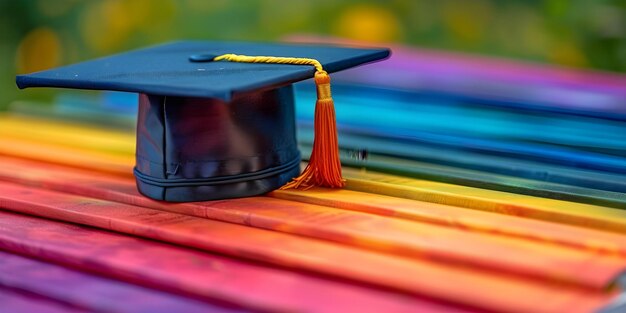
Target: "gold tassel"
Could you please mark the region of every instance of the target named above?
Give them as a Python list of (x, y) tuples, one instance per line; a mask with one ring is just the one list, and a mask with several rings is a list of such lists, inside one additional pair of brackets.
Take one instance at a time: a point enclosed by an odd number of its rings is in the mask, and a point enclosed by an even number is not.
[(304, 65), (312, 65), (316, 67), (315, 80), (317, 88), (317, 97), (314, 121), (314, 143), (309, 162), (302, 174), (279, 189), (299, 188), (306, 189), (316, 186), (335, 188), (340, 188), (344, 186), (345, 182), (342, 177), (338, 146), (336, 122), (334, 104), (331, 94), (330, 81), (330, 76), (324, 71), (320, 62), (314, 59), (304, 58), (257, 56), (250, 56), (230, 54), (226, 54), (214, 58), (214, 61), (226, 60), (233, 62), (260, 63), (270, 63)]

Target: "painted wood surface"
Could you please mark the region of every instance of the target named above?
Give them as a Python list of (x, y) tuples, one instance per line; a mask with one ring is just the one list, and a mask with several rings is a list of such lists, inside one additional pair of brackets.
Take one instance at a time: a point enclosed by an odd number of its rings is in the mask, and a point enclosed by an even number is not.
[(505, 214), (566, 224), (575, 225), (626, 234), (626, 210), (617, 209), (578, 203), (489, 190), (451, 184), (441, 183), (367, 171), (367, 172), (349, 168), (344, 168), (344, 175), (348, 177), (346, 188), (351, 190), (417, 200)]
[[(302, 224), (303, 220), (315, 218), (315, 214), (306, 210), (306, 206), (295, 204), (291, 201), (307, 203), (397, 218), (424, 222), (456, 228), (471, 232), (483, 232), (493, 236), (510, 236), (550, 244), (562, 245), (606, 253), (626, 256), (626, 238), (621, 235), (590, 229), (546, 222), (512, 216), (406, 199), (346, 190), (312, 189), (305, 192), (296, 190), (274, 191), (269, 196), (290, 200), (285, 203), (275, 201), (268, 213), (257, 208), (245, 211), (235, 208), (236, 203), (240, 208), (247, 203), (249, 207), (258, 207), (254, 202), (262, 198), (234, 199), (224, 203), (219, 201), (198, 203), (167, 203), (151, 200), (139, 194), (132, 179), (123, 178), (66, 167), (0, 156), (0, 161), (7, 166), (0, 168), (0, 180), (19, 183), (30, 186), (42, 186), (47, 189), (189, 215), (209, 218), (236, 223), (243, 223), (242, 216), (250, 216), (248, 224), (262, 228), (264, 224), (255, 221), (268, 220), (275, 224), (287, 225)], [(276, 210), (283, 206), (287, 212), (286, 216), (277, 216)], [(282, 227), (281, 231), (297, 233), (299, 228), (294, 226), (288, 229)], [(309, 223), (309, 227), (314, 226), (324, 228), (318, 223)]]
[(3, 312), (20, 313), (30, 313), (34, 312), (41, 313), (73, 313), (88, 312), (86, 310), (69, 306), (44, 298), (25, 294), (6, 289), (0, 288), (0, 308)]
[[(297, 226), (303, 234), (415, 259), (502, 272), (551, 281), (569, 283), (596, 289), (606, 288), (620, 273), (626, 270), (626, 259), (573, 249), (537, 244), (511, 238), (501, 238), (428, 224), (417, 224), (393, 219), (373, 218), (365, 214), (345, 212), (309, 205), (303, 205), (309, 216), (289, 225), (268, 221), (262, 221), (270, 231)], [(306, 254), (314, 253), (324, 255), (326, 245), (277, 232), (268, 231), (184, 215), (117, 203), (99, 199), (69, 195), (0, 182), (3, 193), (0, 197), (0, 207), (24, 213), (88, 225), (217, 252), (262, 260), (273, 259), (280, 265), (293, 264), (311, 270), (318, 270)], [(258, 200), (247, 204), (229, 203), (229, 207), (243, 211), (241, 224), (248, 225), (253, 217), (245, 212), (259, 210), (283, 217), (290, 216), (297, 218), (288, 209), (296, 205), (281, 205), (280, 201)], [(334, 260), (325, 265), (326, 271), (346, 273), (348, 269), (334, 264)], [(274, 250), (266, 249), (274, 242), (278, 242), (280, 248)], [(308, 224), (322, 224), (325, 228), (307, 227)], [(301, 247), (306, 247), (311, 251), (305, 252)]]
[[(448, 309), (505, 312), (587, 312), (603, 306), (614, 298), (617, 291), (612, 283), (626, 268), (626, 212), (599, 206), (547, 199), (345, 168), (349, 188), (342, 190), (277, 191), (263, 197), (197, 203), (171, 204), (150, 200), (137, 193), (131, 173), (132, 157), (124, 152), (133, 144), (121, 134), (119, 148), (111, 141), (106, 149), (99, 148), (100, 144), (81, 142), (80, 125), (55, 130), (51, 141), (23, 128), (24, 136), (2, 136), (0, 179), (0, 208), (39, 217), (32, 217), (0, 212), (0, 249), (71, 267), (76, 270), (108, 277), (144, 287), (216, 304), (219, 308), (276, 311), (350, 311), (356, 302), (365, 311), (444, 311)], [(228, 264), (232, 277), (212, 271), (217, 261)], [(337, 295), (342, 299), (335, 304), (322, 300)], [(153, 251), (154, 258), (145, 259), (145, 251)], [(270, 283), (276, 283), (276, 288), (264, 288)], [(102, 229), (83, 228), (75, 223)], [(101, 130), (85, 128), (95, 134)], [(36, 290), (38, 285), (23, 288)]]
[[(555, 222), (626, 233), (626, 210), (620, 210), (594, 205), (529, 196), (518, 194), (429, 181), (348, 168), (344, 168), (344, 176), (348, 179), (346, 188), (364, 192), (409, 198), (422, 201), (438, 203), (470, 208), (551, 221)], [(82, 141), (89, 141), (89, 136), (77, 141), (67, 133), (80, 133), (81, 130), (102, 132), (104, 130), (91, 127), (68, 126), (60, 123), (48, 122), (52, 124), (48, 135), (18, 140), (4, 135), (0, 149), (0, 155), (5, 155), (88, 169), (122, 176), (131, 177), (134, 160), (130, 155), (116, 155), (96, 147), (92, 150), (87, 148)], [(65, 146), (50, 144), (47, 137), (55, 137), (57, 141), (69, 143)], [(135, 142), (132, 135), (123, 140)], [(33, 123), (31, 127), (38, 128), (37, 124)], [(58, 124), (60, 129), (52, 127)]]
[(193, 299), (163, 292), (81, 272), (64, 267), (29, 258), (0, 251), (0, 287), (32, 294), (73, 307), (95, 312), (164, 312), (187, 312), (226, 313), (240, 311), (235, 309), (229, 309), (213, 305)]
[[(439, 148), (395, 138), (378, 138), (372, 134), (358, 135), (346, 130), (341, 136), (341, 142), (343, 147), (356, 149), (360, 147), (369, 150), (368, 160), (364, 162), (353, 161), (349, 156), (341, 158), (344, 164), (366, 167), (370, 169), (400, 174), (417, 178), (536, 196), (622, 208), (626, 208), (626, 201), (621, 192), (626, 191), (623, 179), (610, 173), (579, 169), (499, 156), (493, 156), (460, 150), (449, 153)], [(65, 124), (39, 119), (6, 115), (0, 115), (0, 135), (8, 139), (20, 140), (11, 144), (27, 151), (32, 150), (24, 141), (40, 141), (44, 137), (47, 144), (53, 144), (67, 150), (77, 149), (102, 151), (113, 156), (100, 156), (104, 162), (112, 157), (122, 162), (134, 156), (134, 136), (131, 132), (114, 131), (93, 127), (87, 128), (74, 124)], [(302, 142), (312, 142), (312, 129), (305, 128), (298, 131)], [(310, 147), (302, 146), (304, 156), (310, 155)], [(395, 158), (379, 155), (379, 153), (401, 156), (408, 159)], [(79, 164), (80, 159), (75, 159), (73, 164)], [(64, 161), (51, 155), (58, 162)], [(39, 124), (31, 128), (30, 124)]]
[[(592, 251), (602, 252), (597, 256), (616, 254), (622, 257), (614, 260), (620, 265), (624, 260), (625, 238), (608, 233), (557, 225), (556, 231), (546, 223), (463, 209), (441, 206), (458, 215), (456, 223), (453, 215), (449, 215), (446, 211), (440, 212), (438, 206), (422, 208), (433, 216), (434, 223), (413, 223), (385, 217), (395, 214), (393, 210), (404, 204), (406, 212), (413, 212), (412, 207), (419, 209), (422, 203), (396, 198), (372, 196), (348, 191), (283, 191), (275, 193), (311, 198), (315, 195), (325, 203), (345, 203), (336, 207), (368, 204), (371, 211), (389, 209), (387, 213), (380, 217), (302, 203), (264, 198), (252, 198), (196, 203), (171, 204), (150, 200), (138, 194), (132, 181), (109, 177), (97, 177), (69, 169), (37, 170), (37, 164), (0, 159), (11, 165), (11, 173), (0, 171), (0, 179), (10, 180), (33, 186), (40, 186), (65, 192), (172, 212), (230, 222), (329, 240), (389, 253), (418, 257), (427, 256), (431, 257), (444, 256), (438, 260), (445, 262), (465, 262), (458, 256), (447, 256), (448, 253), (463, 254), (466, 258), (477, 254), (467, 254), (469, 250), (457, 249), (458, 243), (463, 242), (479, 255), (499, 249), (511, 249), (516, 251), (505, 253), (513, 259), (529, 263), (538, 252), (544, 250), (555, 254), (565, 251), (566, 260), (573, 259), (570, 249), (564, 249), (550, 245), (564, 240), (566, 245), (591, 251), (581, 254), (593, 256)], [(494, 236), (503, 226), (496, 227), (501, 221), (498, 217), (503, 217), (512, 224), (521, 222), (519, 233), (528, 234), (524, 240), (508, 240)], [(465, 211), (477, 214), (481, 221), (494, 219), (491, 231), (472, 231), (471, 227), (457, 227), (462, 225)], [(490, 257), (478, 266), (493, 268), (498, 259)], [(608, 278), (595, 286), (601, 287), (607, 284), (614, 275), (610, 274)], [(571, 281), (571, 273), (565, 273), (565, 281)], [(593, 279), (601, 278), (597, 273), (592, 273)], [(370, 231), (372, 225), (376, 225), (375, 231)]]
[[(274, 268), (167, 244), (95, 229), (0, 211), (0, 249), (22, 254), (132, 283), (211, 301), (218, 301), (254, 310), (277, 312), (302, 312), (306, 311), (327, 312), (347, 311), (356, 304), (365, 312), (407, 312), (424, 311), (442, 312), (448, 310), (460, 312), (473, 312), (469, 310), (455, 309), (454, 305), (441, 305), (412, 296), (333, 280), (304, 273)], [(590, 300), (586, 298), (580, 303), (586, 307), (597, 306), (607, 296), (597, 295)], [(569, 296), (580, 296), (585, 291), (575, 291)]]

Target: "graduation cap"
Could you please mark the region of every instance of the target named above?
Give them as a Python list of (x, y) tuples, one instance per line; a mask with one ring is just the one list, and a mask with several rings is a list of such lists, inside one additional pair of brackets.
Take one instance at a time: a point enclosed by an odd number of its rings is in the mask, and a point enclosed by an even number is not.
[[(139, 93), (135, 176), (139, 191), (150, 198), (175, 202), (211, 200), (258, 195), (279, 188), (306, 188), (312, 186), (342, 187), (344, 182), (341, 176), (333, 102), (330, 93), (330, 73), (389, 57), (389, 49), (360, 49), (344, 47), (311, 45), (220, 42), (189, 42), (185, 41), (155, 46), (50, 70), (17, 76), (16, 81), (19, 88), (34, 87), (59, 87), (80, 89), (113, 90)], [(296, 142), (294, 98), (291, 83), (314, 77), (318, 93), (315, 116), (315, 135), (313, 151), (307, 168), (300, 174), (300, 156)]]

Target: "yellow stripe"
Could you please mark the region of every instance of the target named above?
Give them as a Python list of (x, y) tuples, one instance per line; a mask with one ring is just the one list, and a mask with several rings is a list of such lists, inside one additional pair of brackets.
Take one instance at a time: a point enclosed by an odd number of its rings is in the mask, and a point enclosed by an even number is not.
[(435, 182), (373, 172), (367, 172), (350, 168), (344, 168), (344, 175), (347, 179), (346, 188), (352, 190), (435, 203), (455, 206), (516, 216), (557, 222), (622, 233), (626, 233), (626, 211), (617, 209), (587, 204), (550, 199), (451, 184)]
[(550, 222), (453, 206), (430, 203), (408, 199), (342, 189), (338, 190), (332, 189), (313, 188), (305, 191), (293, 190), (276, 190), (268, 195), (277, 198), (300, 202), (374, 214), (452, 227), (475, 232), (487, 233), (493, 236), (507, 236), (532, 240), (548, 244), (556, 244), (608, 253), (619, 254), (626, 258), (626, 236), (619, 234)]
[(105, 151), (89, 150), (78, 147), (65, 147), (47, 143), (43, 140), (38, 142), (34, 141), (18, 140), (7, 138), (0, 138), (0, 155), (5, 155), (19, 158), (28, 159), (98, 171), (125, 176), (132, 176), (132, 170), (134, 162), (134, 156), (124, 155), (116, 155)]
[(134, 155), (135, 151), (135, 137), (132, 133), (75, 124), (61, 123), (43, 119), (37, 118), (14, 116), (7, 114), (0, 114), (0, 138), (9, 138), (41, 142), (45, 141), (46, 143), (69, 147), (81, 148), (125, 155)]

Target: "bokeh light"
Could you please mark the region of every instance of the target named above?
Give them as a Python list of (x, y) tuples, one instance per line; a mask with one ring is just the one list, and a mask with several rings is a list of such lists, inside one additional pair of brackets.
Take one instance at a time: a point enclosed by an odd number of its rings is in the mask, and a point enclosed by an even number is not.
[(26, 73), (38, 71), (51, 68), (59, 65), (63, 51), (58, 35), (51, 28), (41, 27), (31, 31), (23, 38), (18, 47), (16, 65), (18, 73)]
[(369, 42), (395, 42), (401, 40), (401, 26), (396, 16), (386, 7), (368, 4), (366, 5), (357, 5), (346, 8), (339, 16), (336, 21), (336, 25), (333, 30), (336, 35), (347, 38)]
[(297, 0), (287, 2), (272, 0), (230, 1), (170, 0), (99, 0), (89, 1), (67, 0), (50, 1), (40, 0), (0, 1), (0, 26), (3, 30), (0, 39), (0, 51), (3, 56), (0, 65), (0, 110), (13, 100), (37, 97), (50, 99), (56, 91), (28, 91), (18, 92), (12, 83), (16, 74), (67, 64), (166, 41), (183, 39), (276, 41), (287, 36), (302, 34), (329, 36), (375, 43), (388, 43), (451, 50), (527, 60), (581, 68), (593, 68), (612, 71), (626, 71), (626, 4), (622, 1), (547, 0), (538, 2), (482, 0), (468, 2), (464, 0), (415, 0), (367, 1)]

